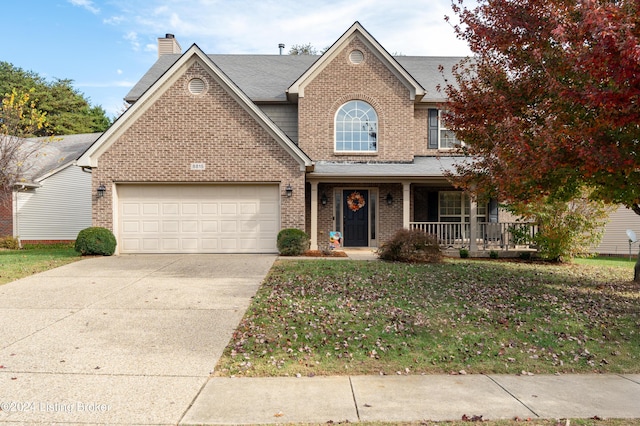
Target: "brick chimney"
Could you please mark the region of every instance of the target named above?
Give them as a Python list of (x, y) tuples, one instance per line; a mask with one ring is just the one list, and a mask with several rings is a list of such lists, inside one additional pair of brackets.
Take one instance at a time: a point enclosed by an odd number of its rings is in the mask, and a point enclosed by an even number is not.
[(158, 38), (158, 57), (168, 54), (180, 54), (182, 53), (180, 45), (173, 34), (166, 34), (164, 38)]

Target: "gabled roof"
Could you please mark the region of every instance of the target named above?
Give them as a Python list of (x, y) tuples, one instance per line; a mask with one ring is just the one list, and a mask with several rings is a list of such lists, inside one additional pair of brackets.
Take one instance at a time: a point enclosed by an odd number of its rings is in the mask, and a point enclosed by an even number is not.
[(63, 169), (73, 164), (98, 138), (102, 133), (67, 135), (51, 137), (29, 138), (24, 140), (24, 144), (31, 146), (37, 150), (35, 155), (31, 156), (28, 160), (27, 168), (23, 176), (24, 180), (17, 185), (27, 185), (32, 186)]
[[(254, 102), (287, 102), (287, 90), (302, 82), (303, 76), (322, 66), (329, 58), (329, 50), (323, 56), (313, 55), (243, 55), (211, 54), (206, 56), (225, 74)], [(385, 62), (398, 73), (413, 81), (413, 84), (423, 88), (424, 94), (420, 102), (441, 102), (446, 100), (445, 95), (437, 90), (438, 86), (445, 84), (446, 80), (454, 83), (451, 72), (453, 66), (461, 61), (464, 57), (397, 56), (391, 56), (367, 33), (358, 32), (361, 27), (357, 22), (342, 36), (341, 40), (347, 35), (362, 34), (362, 39), (367, 40), (383, 57)], [(160, 57), (124, 98), (129, 103), (135, 103), (182, 55), (168, 54)], [(330, 48), (339, 50), (340, 39)]]
[(302, 168), (309, 167), (313, 164), (310, 158), (279, 128), (252, 101), (197, 45), (193, 44), (188, 50), (173, 62), (169, 58), (166, 62), (172, 64), (164, 71), (160, 72), (160, 67), (144, 77), (149, 80), (156, 78), (140, 95), (137, 100), (78, 160), (78, 165), (82, 167), (97, 167), (99, 158), (137, 118), (141, 116), (144, 112), (164, 91), (168, 87), (181, 76), (184, 71), (195, 61), (199, 61), (217, 82), (296, 160)]
[(288, 93), (294, 97), (304, 97), (304, 89), (344, 48), (348, 44), (355, 38), (359, 38), (378, 59), (386, 65), (389, 69), (409, 90), (411, 100), (419, 99), (423, 97), (425, 93), (424, 89), (417, 80), (402, 67), (396, 59), (392, 56), (364, 29), (360, 23), (356, 21), (316, 62), (289, 87)]
[[(209, 54), (209, 59), (213, 62), (254, 102), (281, 102), (286, 101), (286, 89), (307, 69), (320, 57), (315, 55), (247, 55)], [(129, 103), (135, 102), (173, 63), (179, 59), (181, 55), (175, 54), (168, 54), (160, 57), (157, 61), (137, 83), (124, 98)]]

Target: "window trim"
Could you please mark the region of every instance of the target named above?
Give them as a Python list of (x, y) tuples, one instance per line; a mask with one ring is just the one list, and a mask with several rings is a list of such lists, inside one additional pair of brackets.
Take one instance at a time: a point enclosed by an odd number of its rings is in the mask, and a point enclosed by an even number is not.
[[(336, 111), (334, 118), (334, 153), (339, 154), (358, 154), (362, 155), (373, 154), (377, 154), (379, 146), (379, 125), (379, 116), (375, 108), (369, 103), (361, 99), (351, 99), (340, 106)], [(352, 103), (360, 103), (369, 107), (363, 116), (368, 116), (371, 112), (375, 115), (375, 119), (373, 131), (375, 135), (373, 141), (369, 140), (367, 142), (370, 147), (372, 142), (374, 149), (361, 150), (347, 149), (339, 149), (338, 146), (339, 141), (338, 138), (339, 127), (338, 116), (345, 107)], [(351, 148), (353, 148), (353, 143), (364, 144), (365, 142), (361, 140), (356, 141), (350, 141), (352, 144)], [(351, 129), (351, 134), (362, 135), (364, 131), (355, 132)], [(350, 121), (343, 120), (341, 123), (352, 123), (357, 118), (355, 117)], [(348, 113), (355, 110), (358, 111), (357, 107), (349, 110), (346, 112)], [(371, 128), (367, 132), (369, 138), (371, 138)], [(345, 141), (340, 142), (344, 145)], [(369, 123), (368, 119), (365, 123)], [(347, 132), (345, 129), (343, 132)]]
[(438, 150), (447, 151), (458, 149), (459, 147), (464, 146), (464, 142), (458, 140), (454, 132), (454, 139), (455, 141), (454, 146), (442, 146), (442, 132), (450, 132), (451, 130), (444, 126), (444, 121), (443, 123), (442, 115), (446, 113), (446, 109), (438, 109)]
[[(438, 222), (467, 223), (470, 221), (470, 204), (471, 200), (468, 194), (466, 194), (462, 191), (438, 191)], [(444, 205), (442, 197), (448, 194), (456, 194), (459, 198), (460, 206), (455, 207), (461, 213), (457, 214), (442, 215)], [(477, 203), (476, 220), (479, 222), (483, 222), (487, 221), (488, 211), (488, 203)], [(443, 217), (450, 218), (457, 218), (461, 220), (455, 221), (448, 220), (444, 221), (442, 219)]]

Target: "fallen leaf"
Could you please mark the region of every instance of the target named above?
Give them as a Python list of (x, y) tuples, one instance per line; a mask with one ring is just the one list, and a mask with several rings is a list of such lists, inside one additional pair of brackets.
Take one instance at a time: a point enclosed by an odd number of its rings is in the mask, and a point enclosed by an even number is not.
[(470, 417), (465, 414), (463, 414), (462, 419), (462, 421), (471, 422), (483, 422), (483, 417), (482, 415), (478, 416), (479, 415), (474, 415)]
[(276, 413), (275, 412), (274, 417), (281, 417), (285, 415), (280, 411)]

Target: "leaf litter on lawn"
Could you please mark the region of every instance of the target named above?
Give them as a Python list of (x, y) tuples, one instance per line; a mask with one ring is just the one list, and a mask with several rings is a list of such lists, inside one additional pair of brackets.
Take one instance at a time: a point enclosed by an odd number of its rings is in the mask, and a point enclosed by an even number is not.
[(350, 374), (418, 374), (441, 373), (544, 373), (589, 372), (631, 373), (640, 371), (640, 288), (626, 269), (572, 265), (466, 261), (448, 261), (441, 264), (416, 265), (380, 262), (309, 260), (288, 260), (277, 262), (261, 287), (216, 368), (216, 375), (264, 376)]

